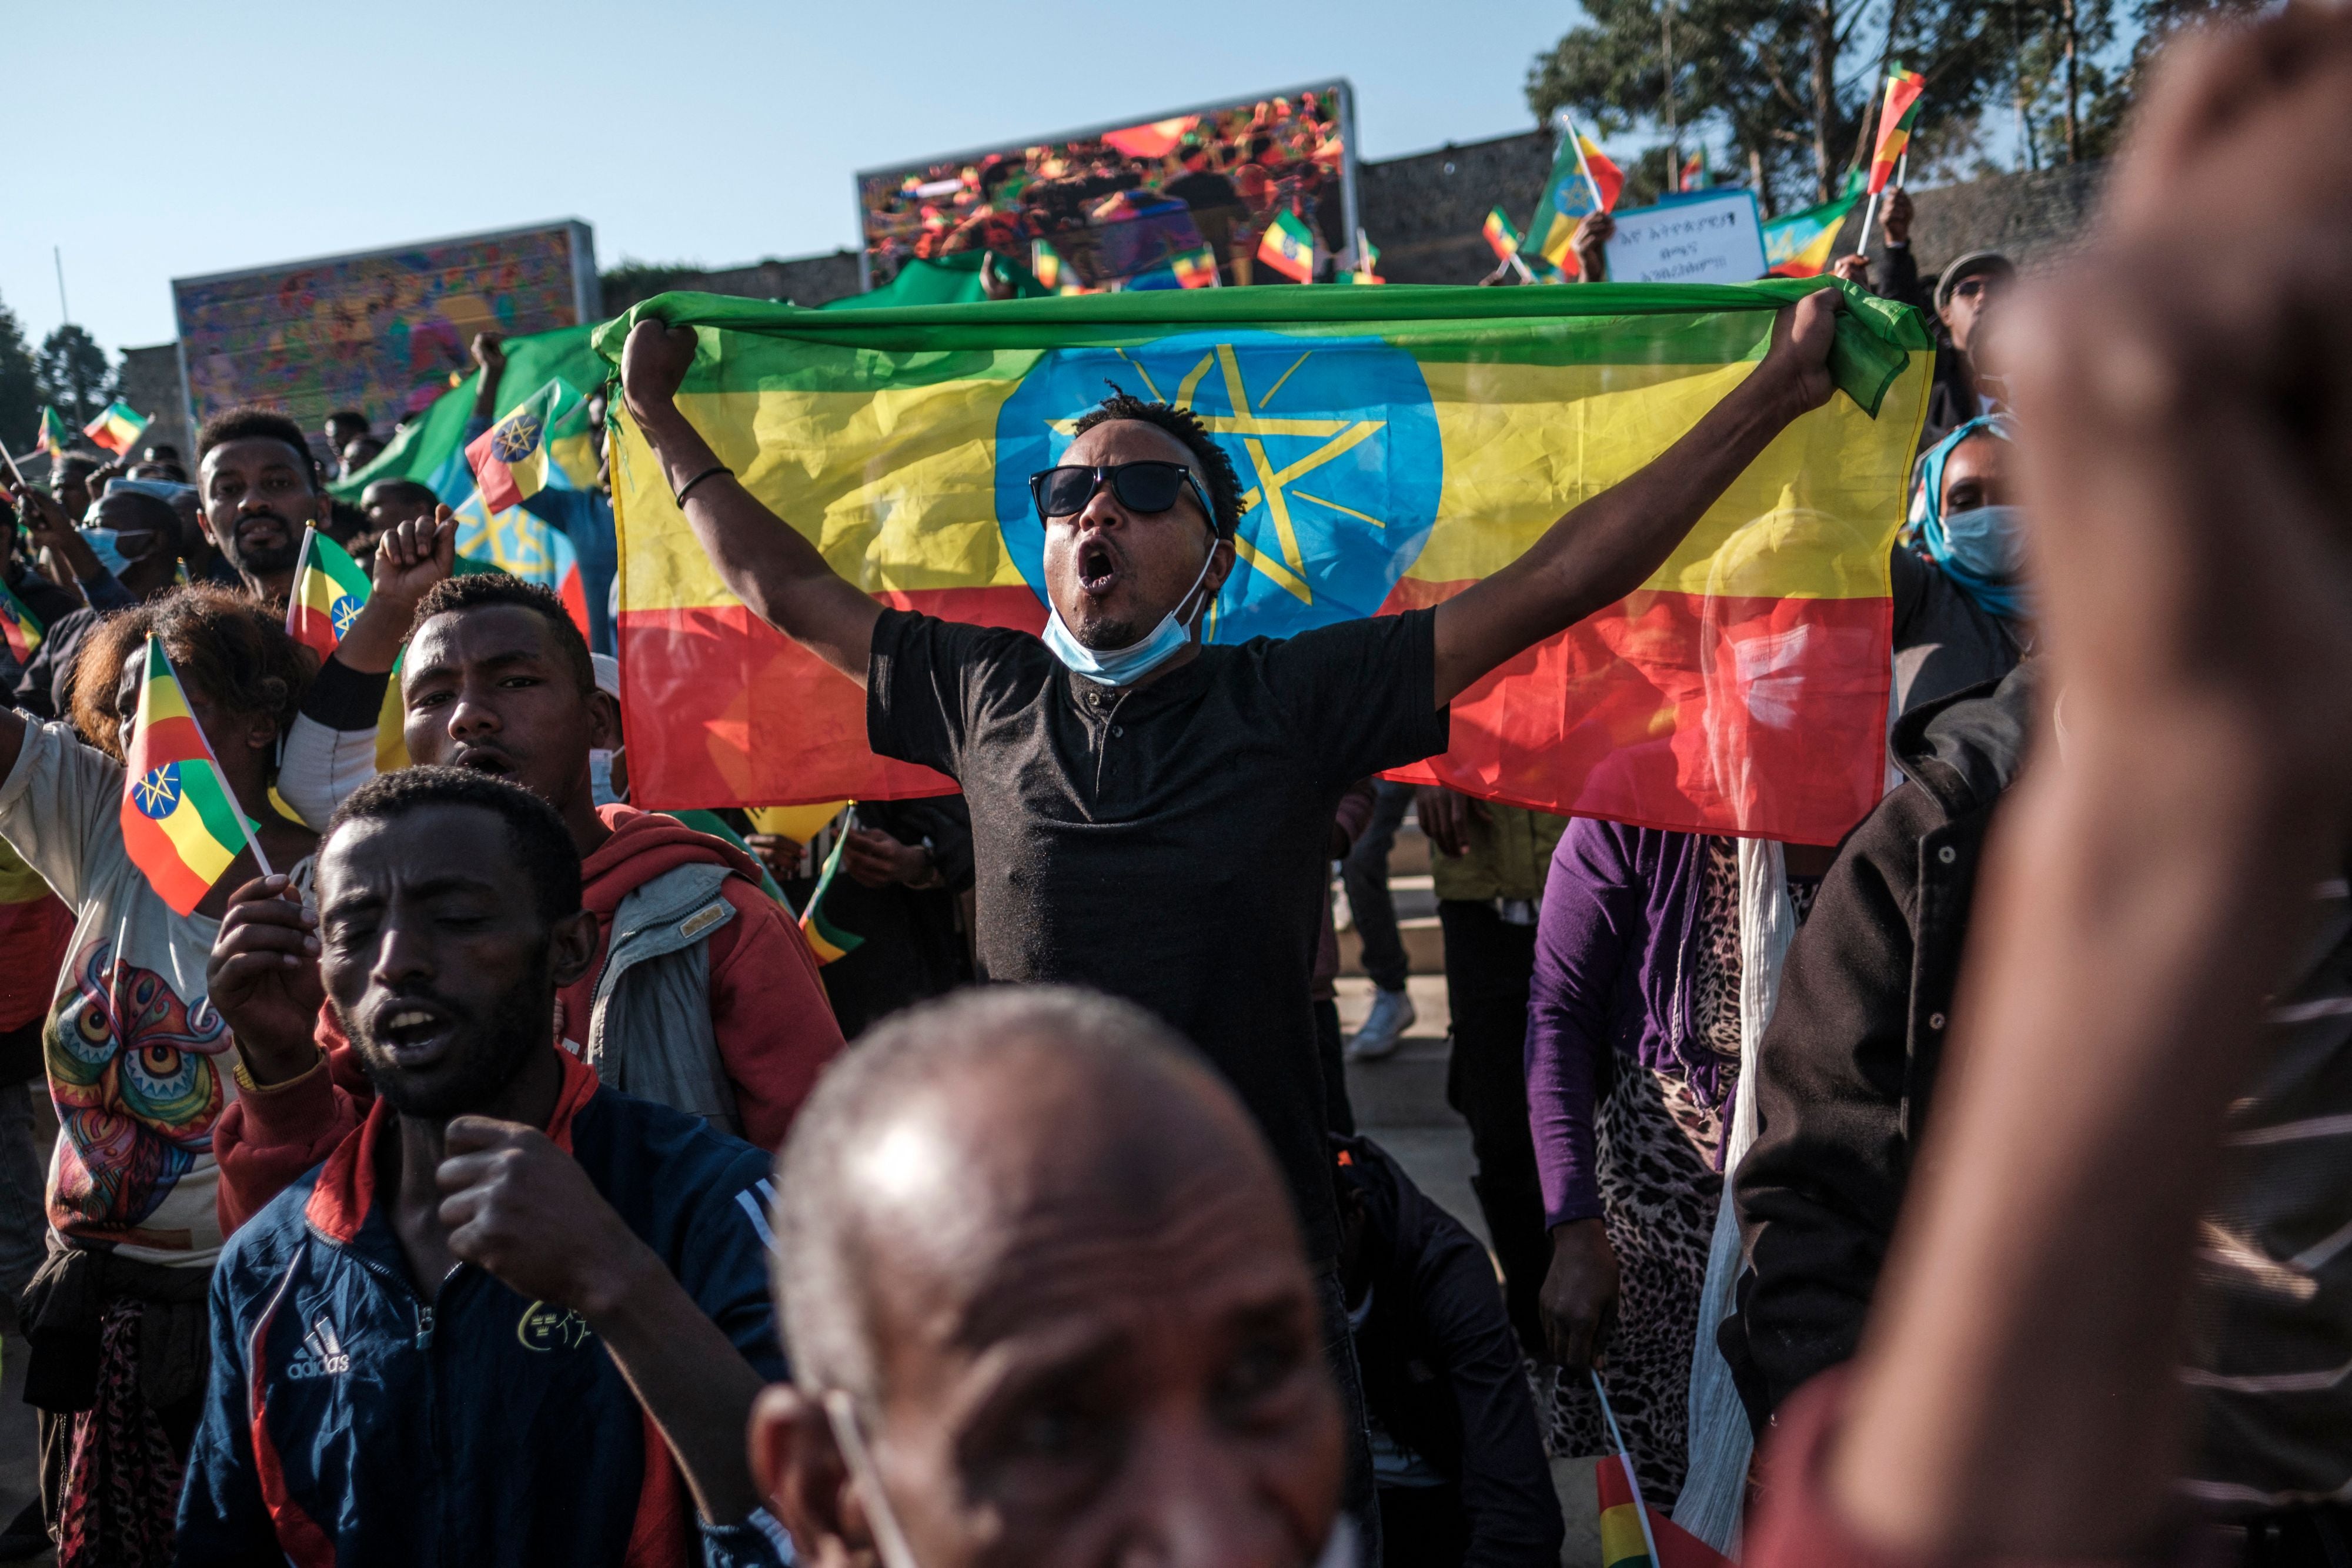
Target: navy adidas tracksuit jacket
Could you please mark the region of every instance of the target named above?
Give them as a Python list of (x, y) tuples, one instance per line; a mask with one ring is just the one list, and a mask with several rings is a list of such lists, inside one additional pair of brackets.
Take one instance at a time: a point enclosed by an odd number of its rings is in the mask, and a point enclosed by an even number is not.
[[(462, 1265), (429, 1300), (415, 1289), (373, 1166), (390, 1115), (380, 1100), (359, 1133), (239, 1230), (225, 1249), (211, 1286), (212, 1375), (180, 1510), (179, 1563), (289, 1563), (299, 1568), (384, 1564), (736, 1565), (783, 1561), (781, 1532), (748, 1525), (698, 1533), (690, 1495), (669, 1451), (596, 1336), (578, 1315), (521, 1298), (479, 1269)], [(767, 1156), (691, 1116), (601, 1087), (592, 1071), (566, 1054), (564, 1088), (549, 1132), (765, 1378), (782, 1378), (766, 1275)]]

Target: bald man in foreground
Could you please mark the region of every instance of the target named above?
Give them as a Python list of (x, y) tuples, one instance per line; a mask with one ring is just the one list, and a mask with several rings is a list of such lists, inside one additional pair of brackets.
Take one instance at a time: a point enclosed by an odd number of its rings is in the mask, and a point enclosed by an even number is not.
[(1321, 1346), (1318, 1300), (1282, 1176), (1235, 1095), (1165, 1026), (1132, 1004), (1065, 988), (968, 990), (890, 1019), (832, 1067), (801, 1113), (782, 1155), (775, 1278), (795, 1382), (766, 1390), (751, 1419), (751, 1470), (807, 1562), (831, 1568), (877, 1561), (885, 1568), (1100, 1568), (1144, 1560), (1178, 1568), (1334, 1568), (1354, 1562), (1349, 1531), (1338, 1523), (1343, 1458), (1340, 1406)]

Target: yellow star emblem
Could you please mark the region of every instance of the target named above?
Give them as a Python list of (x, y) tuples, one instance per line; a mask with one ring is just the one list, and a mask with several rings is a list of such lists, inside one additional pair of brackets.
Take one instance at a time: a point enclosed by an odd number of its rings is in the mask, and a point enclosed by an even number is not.
[[(1295, 501), (1319, 506), (1379, 528), (1382, 520), (1298, 488), (1297, 483), (1379, 433), (1388, 422), (1378, 419), (1292, 418), (1270, 415), (1265, 411), (1290, 378), (1315, 350), (1303, 350), (1253, 405), (1234, 347), (1219, 343), (1181, 377), (1173, 400), (1166, 399), (1144, 367), (1123, 350), (1116, 350), (1139, 373), (1151, 397), (1193, 413), (1213, 434), (1239, 436), (1255, 482), (1239, 497), (1242, 525), (1234, 542), (1239, 561), (1261, 572), (1303, 604), (1313, 604), (1313, 595), (1292, 515)], [(1305, 455), (1277, 468), (1265, 449), (1266, 437), (1318, 439), (1320, 443)], [(1219, 372), (1231, 413), (1202, 413), (1194, 406), (1198, 389), (1213, 370)], [(1262, 505), (1274, 530), (1278, 559), (1247, 537), (1251, 513)], [(1069, 434), (1076, 421), (1052, 422), (1062, 434)]]

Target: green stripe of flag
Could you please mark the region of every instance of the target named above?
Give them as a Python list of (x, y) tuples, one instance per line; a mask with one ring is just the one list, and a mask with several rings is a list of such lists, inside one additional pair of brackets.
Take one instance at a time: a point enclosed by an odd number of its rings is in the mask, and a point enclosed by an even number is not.
[[(659, 295), (597, 330), (596, 349), (615, 366), (628, 330), (640, 317), (730, 331), (723, 360), (700, 361), (687, 381), (688, 392), (885, 392), (960, 380), (1018, 380), (1045, 350), (1066, 347), (1132, 347), (1174, 334), (1259, 329), (1306, 338), (1379, 336), (1428, 362), (1489, 361), (1552, 365), (1630, 363), (1712, 365), (1761, 357), (1769, 341), (1769, 312), (1831, 282), (1769, 278), (1742, 286), (1589, 284), (1564, 289), (1508, 289), (1396, 285), (1379, 290), (1291, 289), (1161, 290), (831, 313), (718, 296), (678, 293)], [(1872, 413), (1915, 352), (1933, 348), (1920, 316), (1909, 308), (1848, 287), (1830, 366), (1838, 384)]]
[(213, 765), (184, 759), (178, 767), (183, 800), (196, 811), (206, 831), (220, 843), (234, 850), (243, 848), (248, 821), (235, 806)]
[(334, 584), (340, 594), (365, 601), (371, 590), (370, 579), (345, 549), (321, 530), (312, 537), (313, 561)]

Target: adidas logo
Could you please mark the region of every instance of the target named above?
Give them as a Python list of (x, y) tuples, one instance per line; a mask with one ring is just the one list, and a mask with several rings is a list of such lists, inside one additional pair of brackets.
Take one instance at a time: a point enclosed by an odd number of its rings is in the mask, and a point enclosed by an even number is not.
[(288, 1364), (284, 1374), (289, 1379), (299, 1380), (343, 1375), (351, 1368), (351, 1356), (342, 1348), (331, 1322), (322, 1314), (305, 1335), (300, 1348)]

